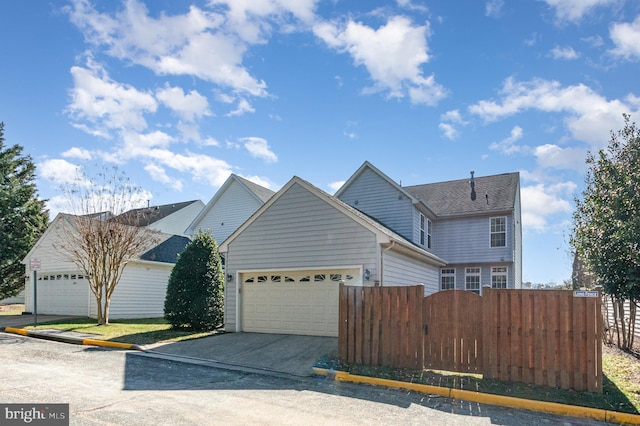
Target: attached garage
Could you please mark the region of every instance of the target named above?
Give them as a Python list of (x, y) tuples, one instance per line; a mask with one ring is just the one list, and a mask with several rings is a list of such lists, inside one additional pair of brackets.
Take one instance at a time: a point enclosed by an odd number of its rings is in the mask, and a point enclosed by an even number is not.
[(298, 271), (261, 271), (240, 274), (242, 295), (241, 320), (242, 331), (251, 332), (326, 336), (338, 337), (338, 290), (340, 282), (352, 285), (361, 285), (361, 270), (355, 269), (330, 269)]
[(38, 273), (37, 284), (37, 312), (56, 315), (65, 315), (88, 316), (89, 304), (89, 289), (88, 282), (81, 273), (64, 272), (48, 273)]
[[(294, 177), (218, 247), (225, 258), (225, 331), (230, 332), (252, 332), (328, 336), (337, 336), (339, 320), (339, 285), (341, 281), (352, 286), (384, 286), (386, 277), (393, 275), (390, 285), (411, 285), (419, 283), (437, 286), (439, 268), (446, 264), (442, 260), (418, 247), (374, 220), (301, 179)], [(392, 254), (396, 254), (394, 263), (386, 261)]]

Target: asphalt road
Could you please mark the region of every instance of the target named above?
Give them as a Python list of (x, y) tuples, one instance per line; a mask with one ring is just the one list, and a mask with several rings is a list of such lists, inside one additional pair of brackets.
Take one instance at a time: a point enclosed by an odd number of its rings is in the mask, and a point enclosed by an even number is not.
[(70, 424), (75, 425), (303, 425), (486, 425), (493, 424), (516, 425), (544, 424), (575, 425), (599, 425), (604, 423), (458, 401), (411, 392), (334, 382), (323, 378), (289, 378), (220, 369), (168, 360), (147, 357), (140, 353), (66, 344), (29, 338), (0, 332), (0, 403), (70, 403)]

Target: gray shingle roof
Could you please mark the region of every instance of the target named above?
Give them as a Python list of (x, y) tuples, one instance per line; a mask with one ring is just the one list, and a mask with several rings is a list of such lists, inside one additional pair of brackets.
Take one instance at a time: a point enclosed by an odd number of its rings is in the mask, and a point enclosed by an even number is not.
[(261, 200), (264, 202), (268, 201), (275, 193), (275, 192), (250, 181), (237, 175), (233, 175), (241, 182), (252, 192)]
[(167, 239), (140, 256), (141, 260), (169, 263), (174, 263), (177, 261), (178, 255), (183, 252), (190, 241), (188, 238), (176, 235), (172, 235)]
[(403, 187), (405, 191), (426, 205), (438, 216), (449, 216), (513, 210), (516, 203), (516, 197), (519, 185), (519, 172), (509, 173), (475, 178), (475, 186), (476, 198), (474, 202), (471, 197), (470, 179), (466, 179)]
[(172, 214), (193, 203), (199, 201), (197, 200), (183, 202), (135, 209), (130, 210), (119, 215), (116, 219), (124, 223), (134, 226), (147, 226), (164, 218)]

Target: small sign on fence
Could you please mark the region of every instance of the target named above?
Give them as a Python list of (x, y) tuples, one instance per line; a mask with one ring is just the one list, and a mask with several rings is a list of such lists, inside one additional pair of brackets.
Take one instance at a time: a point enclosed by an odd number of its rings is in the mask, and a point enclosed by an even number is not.
[(592, 298), (598, 297), (598, 292), (596, 291), (588, 291), (580, 290), (576, 290), (573, 292), (573, 296), (576, 297), (594, 297)]

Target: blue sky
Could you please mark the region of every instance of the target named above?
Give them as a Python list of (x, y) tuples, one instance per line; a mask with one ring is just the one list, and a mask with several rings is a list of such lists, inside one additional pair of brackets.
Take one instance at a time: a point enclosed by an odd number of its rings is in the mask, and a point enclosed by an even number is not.
[(332, 194), (366, 159), (395, 180), (407, 185), (466, 178), (473, 169), (478, 176), (518, 171), (521, 175), (524, 237), (524, 280), (536, 283), (561, 282), (570, 277), (571, 265), (568, 242), (575, 196), (584, 188), (585, 153), (605, 147), (611, 130), (622, 128), (624, 112), (637, 121), (640, 108), (640, 2), (629, 0), (511, 0), (423, 1), (217, 0), (189, 2), (131, 0), (122, 2), (57, 1), (31, 2), (13, 0), (0, 4), (0, 40), (3, 64), (0, 68), (0, 121), (4, 121), (6, 143), (22, 145), (38, 166), (38, 188), (54, 215), (64, 207), (60, 186), (76, 178), (78, 170), (89, 175), (103, 164), (116, 165), (145, 190), (153, 205), (201, 198), (206, 204), (231, 172), (277, 190), (295, 174)]

